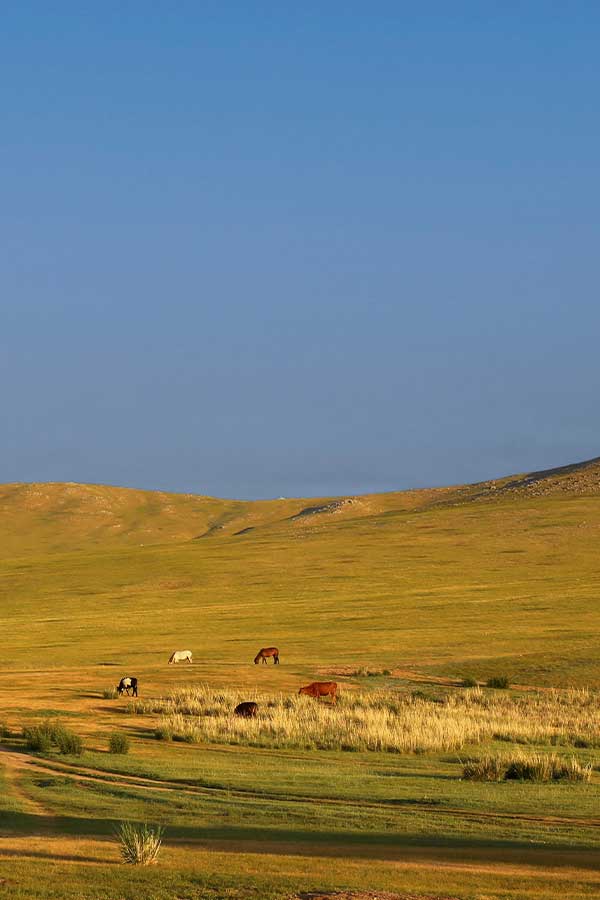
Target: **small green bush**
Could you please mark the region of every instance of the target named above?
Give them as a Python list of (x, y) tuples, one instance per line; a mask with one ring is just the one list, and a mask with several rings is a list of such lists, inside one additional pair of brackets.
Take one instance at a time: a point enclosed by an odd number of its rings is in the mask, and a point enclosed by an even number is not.
[(62, 754), (80, 756), (83, 752), (83, 743), (81, 738), (63, 725), (49, 720), (41, 723), (24, 728), (22, 733), (26, 743), (27, 748), (34, 752), (49, 753), (54, 747)]
[(126, 754), (129, 752), (130, 746), (129, 740), (125, 734), (114, 732), (116, 733), (111, 734), (109, 740), (109, 752), (112, 754)]
[(5, 722), (0, 722), (0, 738), (4, 738), (9, 737), (11, 736), (11, 732), (9, 727), (7, 726)]
[(487, 680), (486, 685), (489, 688), (504, 689), (508, 689), (510, 686), (510, 679), (505, 675), (498, 676), (492, 676)]
[(81, 756), (84, 748), (82, 739), (67, 728), (61, 728), (56, 737), (56, 743), (60, 753), (66, 755), (70, 755)]
[(50, 734), (46, 727), (38, 725), (39, 726), (31, 726), (24, 728), (22, 733), (25, 740), (26, 746), (30, 751), (44, 753), (49, 752), (52, 748), (52, 742)]
[(114, 688), (107, 688), (103, 689), (102, 694), (102, 698), (109, 700), (113, 699), (117, 699), (118, 695), (117, 689), (113, 687)]
[(466, 688), (470, 688), (477, 687), (478, 683), (474, 677), (470, 676), (465, 676), (462, 681), (462, 686)]
[(160, 825), (153, 826), (146, 824), (137, 824), (125, 822), (120, 825), (116, 835), (120, 845), (120, 852), (124, 863), (135, 865), (149, 865), (156, 862), (161, 845), (164, 830)]

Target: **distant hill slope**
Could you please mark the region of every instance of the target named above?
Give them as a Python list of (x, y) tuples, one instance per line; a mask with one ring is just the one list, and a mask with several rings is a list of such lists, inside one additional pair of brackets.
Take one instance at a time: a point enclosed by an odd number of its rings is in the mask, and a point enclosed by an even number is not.
[(201, 496), (76, 483), (15, 483), (0, 486), (0, 556), (4, 558), (94, 548), (183, 542), (219, 537), (246, 536), (259, 529), (287, 528), (294, 529), (342, 521), (472, 502), (495, 502), (505, 499), (560, 495), (600, 494), (600, 462), (598, 458), (562, 467), (463, 486), (395, 492), (349, 497), (240, 501)]
[(389, 508), (403, 509), (421, 505), (438, 496), (445, 496), (448, 489), (348, 498), (286, 499), (258, 501), (240, 501), (201, 496), (76, 483), (17, 483), (0, 485), (0, 556), (4, 558), (33, 553), (59, 552), (103, 546), (109, 547), (178, 542), (247, 534), (257, 528), (288, 522), (300, 525), (325, 517), (367, 515)]
[(205, 497), (77, 484), (16, 484), (0, 487), (0, 608), (4, 633), (3, 671), (14, 674), (16, 669), (99, 666), (98, 677), (114, 679), (106, 664), (146, 677), (191, 678), (186, 669), (171, 672), (165, 663), (174, 648), (187, 647), (194, 650), (194, 678), (203, 679), (209, 669), (248, 685), (248, 676), (274, 678), (274, 667), (253, 667), (256, 649), (273, 644), (282, 649), (282, 664), (276, 671), (295, 690), (302, 681), (362, 668), (454, 677), (509, 674), (514, 683), (600, 687), (600, 559), (600, 459), (574, 465), (464, 486), (348, 497), (242, 502)]

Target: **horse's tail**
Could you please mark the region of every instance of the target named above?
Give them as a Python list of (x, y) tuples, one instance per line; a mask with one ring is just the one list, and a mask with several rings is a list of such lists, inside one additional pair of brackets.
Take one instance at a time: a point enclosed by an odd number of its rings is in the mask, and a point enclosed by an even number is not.
[(168, 661), (169, 665), (170, 664), (174, 663), (176, 654), (174, 651)]

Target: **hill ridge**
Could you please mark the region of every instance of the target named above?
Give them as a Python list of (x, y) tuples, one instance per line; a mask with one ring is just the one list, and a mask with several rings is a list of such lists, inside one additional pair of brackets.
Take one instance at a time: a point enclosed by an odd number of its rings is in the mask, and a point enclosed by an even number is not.
[(318, 526), (323, 527), (346, 520), (378, 517), (392, 513), (423, 512), (434, 507), (480, 502), (562, 495), (600, 494), (600, 456), (574, 463), (470, 484), (377, 493), (308, 498), (282, 498), (266, 500), (237, 500), (197, 494), (79, 482), (13, 482), (0, 485), (0, 554), (3, 558), (31, 553), (79, 550), (100, 545), (140, 545), (182, 542), (227, 537), (249, 540), (266, 528), (305, 529)]

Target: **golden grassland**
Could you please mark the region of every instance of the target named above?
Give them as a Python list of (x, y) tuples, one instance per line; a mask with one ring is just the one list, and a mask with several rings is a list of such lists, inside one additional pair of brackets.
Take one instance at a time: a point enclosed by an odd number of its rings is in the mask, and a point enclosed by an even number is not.
[[(304, 890), (346, 888), (448, 895), (462, 900), (580, 898), (600, 897), (600, 774), (598, 770), (600, 662), (600, 501), (598, 463), (566, 473), (452, 489), (352, 498), (352, 504), (287, 499), (250, 503), (80, 485), (9, 485), (0, 490), (0, 604), (3, 638), (0, 650), (0, 773), (0, 888), (11, 898), (86, 900), (289, 898)], [(516, 759), (544, 767), (572, 760), (590, 776), (581, 781), (472, 780), (463, 776), (468, 761)], [(167, 828), (159, 862), (147, 871), (121, 865), (114, 833), (122, 821), (158, 823)], [(83, 739), (84, 755), (27, 752), (21, 729), (46, 719), (59, 720)], [(296, 695), (301, 684), (320, 679), (340, 682), (340, 700), (335, 709)], [(140, 700), (110, 699), (121, 675), (140, 678)], [(465, 677), (480, 682), (506, 674), (513, 686), (507, 691), (461, 687)], [(239, 720), (230, 714), (237, 701), (256, 698), (262, 707), (256, 720)], [(282, 665), (252, 665), (258, 648), (277, 644)], [(167, 666), (172, 650), (192, 648), (194, 665)], [(125, 756), (108, 752), (113, 734), (125, 734), (132, 749)], [(156, 740), (160, 733), (185, 740)]]
[[(350, 691), (341, 694), (337, 706), (302, 696), (268, 695), (202, 686), (179, 689), (165, 699), (131, 702), (131, 713), (161, 713), (156, 733), (159, 738), (204, 743), (225, 743), (307, 749), (415, 753), (451, 751), (488, 741), (501, 741), (519, 744), (545, 744), (579, 747), (600, 747), (600, 693), (583, 690), (532, 692), (519, 696), (486, 691), (477, 688), (428, 699), (419, 692), (378, 691), (366, 693)], [(256, 718), (240, 718), (231, 713), (241, 700), (255, 700), (260, 707)]]

